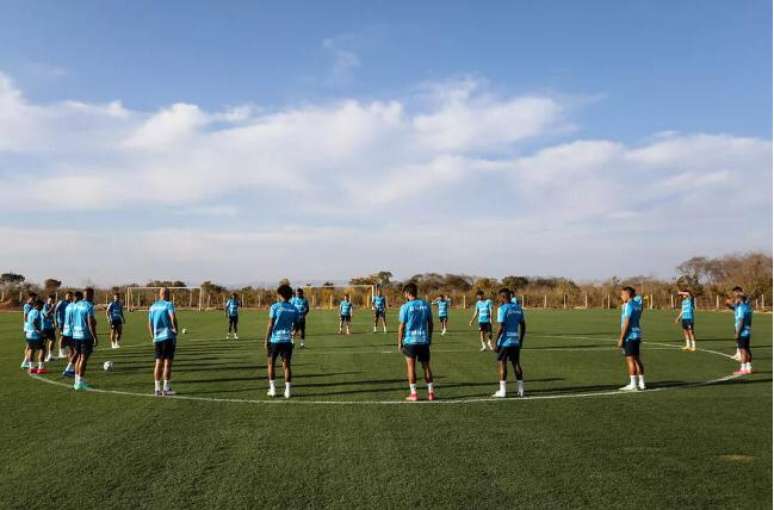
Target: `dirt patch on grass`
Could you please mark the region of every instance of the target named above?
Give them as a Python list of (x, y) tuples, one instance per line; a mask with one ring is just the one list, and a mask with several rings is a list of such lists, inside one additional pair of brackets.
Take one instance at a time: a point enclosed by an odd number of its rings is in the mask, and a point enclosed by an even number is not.
[(720, 456), (720, 459), (728, 462), (743, 463), (748, 463), (753, 461), (754, 457), (750, 455), (740, 454), (726, 454)]

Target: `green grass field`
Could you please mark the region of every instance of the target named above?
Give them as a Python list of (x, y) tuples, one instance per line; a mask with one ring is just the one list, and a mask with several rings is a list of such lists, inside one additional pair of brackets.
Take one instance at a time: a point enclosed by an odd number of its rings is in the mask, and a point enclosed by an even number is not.
[[(173, 384), (180, 398), (152, 398), (152, 346), (146, 338), (144, 312), (129, 313), (123, 349), (112, 351), (104, 333), (87, 377), (95, 392), (77, 393), (70, 389), (71, 380), (59, 377), (63, 364), (55, 361), (44, 380), (31, 377), (19, 369), (23, 345), (20, 313), (0, 313), (2, 467), (0, 471), (0, 508), (188, 508), (194, 505), (212, 508), (385, 507), (506, 507), (771, 508), (772, 485), (772, 316), (756, 314), (753, 325), (754, 375), (707, 385), (729, 375), (738, 366), (724, 355), (734, 353), (730, 313), (698, 313), (697, 330), (701, 352), (682, 353), (680, 329), (671, 323), (671, 312), (645, 312), (643, 354), (649, 391), (622, 395), (614, 390), (627, 382), (622, 356), (613, 346), (619, 316), (616, 311), (527, 311), (529, 332), (522, 355), (528, 399), (489, 400), (497, 385), (493, 354), (478, 352), (477, 332), (467, 327), (468, 311), (453, 311), (450, 334), (434, 337), (433, 362), (439, 402), (407, 403), (404, 361), (396, 351), (394, 334), (372, 334), (367, 314), (355, 314), (354, 336), (336, 336), (337, 316), (329, 311), (311, 312), (307, 350), (294, 352), (294, 397), (289, 401), (266, 398), (265, 359), (259, 332), (264, 331), (266, 312), (242, 312), (240, 341), (225, 341), (223, 314), (182, 312), (179, 321), (189, 332), (179, 339)], [(115, 361), (113, 373), (101, 370), (105, 360)]]

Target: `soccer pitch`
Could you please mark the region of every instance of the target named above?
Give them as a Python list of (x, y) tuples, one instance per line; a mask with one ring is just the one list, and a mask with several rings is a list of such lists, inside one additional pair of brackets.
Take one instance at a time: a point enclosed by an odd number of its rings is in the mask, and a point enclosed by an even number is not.
[[(76, 394), (61, 376), (62, 362), (50, 363), (48, 376), (32, 377), (19, 369), (23, 346), (21, 313), (0, 313), (3, 411), (1, 417), (3, 469), (0, 479), (0, 508), (127, 508), (378, 507), (636, 507), (647, 508), (720, 506), (768, 509), (771, 505), (772, 455), (771, 314), (756, 314), (753, 324), (753, 376), (725, 380), (736, 367), (730, 313), (699, 312), (696, 323), (699, 352), (683, 353), (681, 333), (672, 312), (645, 311), (643, 355), (649, 391), (623, 395), (615, 390), (627, 381), (622, 355), (613, 347), (618, 327), (618, 311), (527, 311), (528, 332), (522, 353), (527, 399), (490, 400), (498, 384), (493, 353), (479, 353), (478, 332), (467, 325), (471, 311), (452, 310), (449, 334), (434, 336), (432, 360), (439, 402), (406, 403), (405, 363), (396, 348), (396, 309), (388, 311), (390, 334), (372, 333), (370, 314), (355, 313), (353, 336), (337, 336), (338, 316), (334, 311), (313, 311), (308, 318), (308, 349), (294, 351), (294, 397), (288, 401), (266, 397), (264, 335), (267, 312), (242, 311), (239, 341), (225, 340), (225, 318), (222, 312), (180, 312), (180, 327), (189, 331), (179, 338), (172, 384), (179, 397), (153, 398), (152, 346), (147, 337), (145, 312), (128, 313), (123, 348), (111, 351), (104, 316), (99, 316), (100, 344), (90, 362), (87, 380), (97, 391)], [(114, 372), (101, 370), (106, 360), (114, 361)], [(514, 393), (513, 375), (509, 373), (509, 392)]]

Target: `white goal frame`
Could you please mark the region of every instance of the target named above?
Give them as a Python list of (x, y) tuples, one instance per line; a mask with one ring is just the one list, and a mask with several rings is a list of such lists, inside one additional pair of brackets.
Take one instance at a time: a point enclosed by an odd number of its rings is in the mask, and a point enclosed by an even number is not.
[[(172, 300), (174, 305), (175, 303), (174, 290), (185, 290), (190, 291), (190, 297), (188, 305), (189, 308), (195, 308), (199, 311), (203, 311), (203, 292), (201, 287), (184, 287), (167, 287), (172, 294)], [(134, 304), (134, 291), (156, 291), (157, 295), (159, 290), (166, 287), (158, 286), (144, 286), (142, 287), (127, 287), (125, 295), (125, 304), (128, 310), (142, 309), (139, 305), (135, 308)], [(195, 291), (199, 291), (198, 300), (194, 304), (193, 296)]]

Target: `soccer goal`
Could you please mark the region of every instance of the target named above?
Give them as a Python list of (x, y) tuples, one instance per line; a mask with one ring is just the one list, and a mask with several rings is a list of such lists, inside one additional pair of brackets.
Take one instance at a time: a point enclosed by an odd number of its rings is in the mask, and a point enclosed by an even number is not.
[(343, 285), (341, 286), (306, 286), (302, 288), (311, 308), (316, 309), (336, 309), (346, 293), (349, 294), (352, 304), (358, 309), (371, 309), (372, 299), (375, 294), (376, 285)]
[[(175, 306), (182, 309), (203, 310), (203, 300), (204, 296), (201, 287), (167, 287), (170, 291), (170, 299)], [(164, 287), (127, 287), (125, 297), (125, 305), (129, 311), (147, 309), (158, 299), (159, 291)]]

